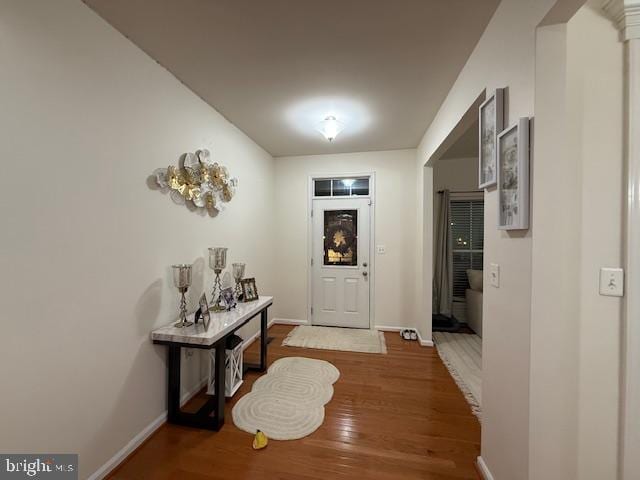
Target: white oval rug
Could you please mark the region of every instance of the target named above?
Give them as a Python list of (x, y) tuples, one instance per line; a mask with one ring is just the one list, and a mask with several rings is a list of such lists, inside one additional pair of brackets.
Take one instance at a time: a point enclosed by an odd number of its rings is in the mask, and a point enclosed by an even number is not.
[(314, 406), (323, 406), (330, 401), (333, 395), (333, 389), (332, 385), (307, 376), (296, 374), (271, 373), (258, 379), (254, 384), (252, 388), (252, 392), (261, 391), (282, 395), (301, 404), (308, 404)]
[(322, 360), (311, 359), (302, 357), (285, 357), (274, 362), (268, 369), (268, 373), (284, 373), (307, 376), (311, 378), (316, 378), (323, 382), (334, 383), (339, 379), (340, 373), (336, 367), (330, 363)]
[(311, 407), (292, 399), (288, 399), (280, 394), (263, 391), (252, 391), (240, 399), (233, 409), (232, 413), (234, 424), (240, 429), (252, 434), (259, 430), (265, 433), (270, 439), (279, 440), (290, 440), (302, 438), (314, 432), (322, 423), (324, 419), (324, 410), (322, 406)]
[(240, 429), (252, 434), (259, 430), (263, 431), (269, 438), (277, 440), (292, 440), (302, 438), (314, 432), (324, 421), (324, 405), (330, 401), (333, 395), (333, 384), (340, 376), (339, 371), (329, 362), (298, 357), (282, 358), (273, 363), (267, 374), (256, 380), (252, 387), (252, 391), (238, 401), (232, 411), (233, 423)]

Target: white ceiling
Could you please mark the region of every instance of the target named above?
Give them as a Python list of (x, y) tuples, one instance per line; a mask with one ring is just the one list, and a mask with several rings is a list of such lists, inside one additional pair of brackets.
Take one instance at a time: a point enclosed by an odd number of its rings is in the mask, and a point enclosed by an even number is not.
[[(111, 0), (84, 0), (95, 11), (274, 156), (415, 148), (478, 40), (500, 0)], [(314, 128), (329, 113), (346, 123), (345, 131), (330, 145)]]

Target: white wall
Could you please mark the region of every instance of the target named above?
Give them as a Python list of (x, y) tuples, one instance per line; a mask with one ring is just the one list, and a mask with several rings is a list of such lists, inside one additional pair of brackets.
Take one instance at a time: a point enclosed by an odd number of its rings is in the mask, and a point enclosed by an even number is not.
[(532, 206), (532, 222), (537, 226), (533, 234), (532, 263), (531, 388), (530, 433), (530, 478), (554, 478), (555, 472), (562, 472), (563, 478), (577, 478), (577, 446), (575, 439), (577, 424), (577, 384), (579, 329), (579, 290), (581, 217), (580, 212), (581, 171), (579, 155), (572, 154), (573, 147), (567, 143), (570, 128), (566, 97), (567, 81), (566, 65), (567, 59), (566, 24), (540, 27), (537, 35), (535, 129), (534, 146), (536, 160), (532, 173), (532, 184), (536, 190), (542, 183), (552, 195), (534, 195)]
[[(542, 479), (547, 480), (615, 478), (618, 446), (620, 300), (597, 295), (598, 268), (621, 264), (623, 179), (622, 166), (622, 49), (615, 27), (600, 13), (598, 1), (583, 9), (567, 24), (536, 28), (554, 2), (529, 2), (521, 0), (503, 0), (418, 149), (417, 159), (419, 196), (428, 200), (433, 190), (433, 169), (425, 165), (483, 89), (490, 93), (495, 87), (507, 87), (507, 124), (522, 116), (535, 116), (532, 128), (532, 227), (525, 233), (506, 233), (495, 230), (496, 192), (491, 189), (485, 197), (485, 263), (498, 263), (501, 268), (501, 288), (486, 288), (484, 311), (482, 456), (495, 480)], [(425, 203), (419, 221), (423, 221), (423, 271), (430, 272), (430, 233), (425, 226), (432, 224), (432, 206)], [(424, 277), (423, 288), (432, 280)]]
[(533, 271), (531, 409), (531, 479), (550, 480), (576, 478), (583, 480), (617, 478), (621, 318), (621, 299), (598, 295), (598, 273), (601, 266), (621, 266), (622, 260), (623, 198), (623, 47), (614, 24), (602, 15), (601, 2), (589, 2), (567, 24), (540, 28), (538, 35), (536, 90), (536, 162), (533, 179), (535, 189), (544, 188), (548, 195), (536, 194), (533, 209), (536, 228), (533, 237)]
[[(2, 415), (0, 452), (79, 452), (81, 479), (87, 477), (166, 409), (165, 348), (150, 343), (149, 330), (174, 319), (178, 295), (171, 283), (170, 264), (182, 262), (195, 263), (194, 287), (189, 295), (192, 306), (203, 288), (210, 289), (212, 279), (204, 257), (208, 246), (228, 245), (231, 260), (246, 260), (249, 275), (256, 275), (261, 293), (273, 293), (273, 158), (183, 86), (176, 79), (77, 0), (41, 1), (11, 0), (0, 2), (0, 105), (0, 150), (3, 160), (3, 187), (0, 191), (0, 262), (1, 266), (0, 295), (4, 318), (0, 374), (3, 391), (12, 394), (0, 396)], [(238, 194), (218, 218), (202, 217), (148, 187), (146, 182), (153, 169), (176, 163), (182, 153), (205, 147), (211, 149), (214, 159), (226, 165), (239, 180)], [(191, 385), (199, 378), (198, 355), (193, 356), (186, 368)]]
[(439, 202), (440, 196), (437, 192), (441, 190), (447, 189), (454, 193), (459, 192), (474, 191), (478, 189), (478, 158), (453, 158), (449, 159), (442, 159), (434, 162), (433, 167), (433, 208), (437, 222), (437, 213), (439, 210)]
[[(437, 222), (438, 213), (440, 208), (440, 201), (441, 195), (437, 192), (447, 189), (454, 193), (457, 192), (463, 192), (476, 191), (478, 186), (478, 158), (453, 158), (451, 159), (442, 159), (434, 162), (433, 167), (433, 193), (432, 197), (434, 217), (434, 221)], [(436, 239), (436, 223), (433, 226), (433, 243), (435, 249)]]
[(282, 267), (276, 288), (278, 300), (275, 310), (277, 317), (308, 321), (308, 269), (309, 262), (307, 209), (309, 175), (323, 175), (376, 172), (375, 224), (375, 243), (386, 245), (386, 255), (375, 255), (375, 325), (380, 326), (414, 326), (415, 305), (414, 289), (416, 245), (415, 240), (416, 199), (415, 186), (415, 150), (399, 150), (397, 151), (369, 152), (348, 154), (320, 155), (276, 158), (276, 231), (280, 242), (276, 251), (277, 264)]
[[(529, 358), (531, 291), (531, 233), (535, 228), (535, 224), (526, 232), (507, 233), (496, 229), (497, 207), (496, 193), (494, 188), (485, 194), (485, 272), (490, 263), (498, 263), (501, 269), (501, 288), (485, 288), (483, 311), (483, 405), (482, 457), (497, 480), (520, 480), (528, 477), (529, 425)], [(535, 28), (555, 2), (551, 0), (533, 2), (526, 0), (503, 0), (419, 145), (417, 159), (418, 177), (423, 176), (424, 166), (485, 88), (489, 93), (498, 87), (507, 87), (506, 121), (509, 125), (522, 116), (532, 116), (534, 103), (534, 72)], [(423, 226), (432, 224), (432, 205), (425, 203), (422, 218)], [(425, 256), (431, 256), (430, 233), (421, 238)], [(432, 182), (427, 181), (417, 190), (423, 190), (425, 199), (432, 196)], [(431, 261), (426, 258), (423, 262), (423, 274), (431, 273)], [(427, 274), (423, 279), (423, 288), (430, 284), (431, 278)]]

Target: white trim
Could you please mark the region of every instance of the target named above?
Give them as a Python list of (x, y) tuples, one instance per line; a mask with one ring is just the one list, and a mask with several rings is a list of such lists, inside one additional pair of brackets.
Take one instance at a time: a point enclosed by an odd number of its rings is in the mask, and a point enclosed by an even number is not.
[(640, 38), (640, 0), (608, 0), (603, 3), (602, 8), (614, 22), (620, 31), (623, 42), (624, 41)]
[(621, 473), (623, 480), (640, 479), (640, 458), (637, 454), (640, 450), (640, 378), (638, 374), (640, 367), (640, 286), (640, 252), (637, 246), (640, 241), (640, 144), (637, 133), (640, 126), (640, 88), (637, 83), (640, 79), (640, 39), (627, 40), (627, 84), (628, 92), (626, 144), (627, 148), (626, 168), (628, 193), (627, 198), (626, 235), (625, 240), (626, 296), (623, 309), (623, 349), (621, 429), (622, 436), (621, 455)]
[(432, 340), (423, 339), (418, 329), (413, 327), (389, 326), (379, 326), (377, 325), (373, 328), (379, 331), (395, 332), (399, 332), (402, 330), (407, 330), (416, 331), (418, 338), (418, 342), (421, 346), (428, 347), (434, 347), (434, 344)]
[(423, 339), (419, 331), (417, 331), (418, 337), (419, 342), (421, 346), (426, 347), (434, 347), (434, 342), (431, 340), (427, 340)]
[(624, 240), (625, 277), (626, 289), (623, 310), (623, 324), (620, 414), (620, 422), (619, 477), (623, 480), (634, 480), (640, 477), (640, 458), (637, 453), (640, 449), (640, 379), (637, 374), (640, 369), (640, 295), (640, 252), (637, 248), (640, 237), (640, 144), (637, 133), (640, 123), (640, 41), (640, 0), (609, 0), (604, 2), (603, 9), (616, 24), (621, 33), (621, 40), (625, 42), (625, 109), (626, 125), (624, 134), (626, 182), (627, 189)]
[(412, 327), (396, 326), (391, 326), (377, 325), (373, 328), (380, 331), (395, 332), (399, 332), (402, 330), (414, 330), (416, 329)]
[(489, 470), (485, 462), (481, 456), (477, 456), (477, 464), (480, 472), (483, 478), (483, 480), (494, 480), (493, 476)]
[[(167, 420), (167, 410), (165, 410), (155, 419), (136, 435), (121, 449), (97, 470), (93, 474), (88, 477), (88, 480), (100, 480), (106, 477), (114, 470), (133, 452), (145, 441), (161, 427)], [(184, 393), (181, 399), (180, 405), (183, 406), (203, 389), (207, 384), (207, 378), (205, 377), (192, 389)]]
[(309, 324), (308, 320), (297, 319), (277, 318), (273, 318), (273, 323), (281, 325), (307, 325)]
[[(375, 324), (375, 258), (376, 254), (375, 249), (375, 216), (376, 194), (376, 174), (373, 170), (372, 172), (354, 172), (334, 174), (309, 174), (308, 179), (307, 206), (307, 256), (306, 260), (307, 264), (307, 302), (308, 324), (313, 326), (313, 318), (311, 313), (311, 309), (313, 304), (313, 269), (311, 265), (311, 259), (313, 256), (313, 226), (312, 215), (313, 201), (316, 199), (329, 200), (333, 199), (338, 200), (370, 198), (370, 220), (369, 247), (370, 251), (369, 260), (369, 329)], [(315, 179), (340, 178), (348, 178), (351, 177), (369, 178), (369, 196), (315, 197), (313, 194), (313, 183)]]

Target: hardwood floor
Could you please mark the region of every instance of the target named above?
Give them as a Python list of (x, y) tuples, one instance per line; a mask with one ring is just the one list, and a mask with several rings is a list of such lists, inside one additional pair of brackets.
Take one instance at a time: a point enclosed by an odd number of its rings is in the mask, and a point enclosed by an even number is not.
[[(475, 459), (479, 455), (480, 426), (434, 348), (421, 347), (415, 342), (405, 342), (395, 333), (385, 333), (389, 353), (385, 355), (305, 349), (280, 346), (291, 326), (274, 325), (269, 331), (274, 338), (269, 348), (269, 363), (284, 356), (302, 356), (322, 359), (332, 362), (341, 372), (332, 401), (325, 408), (325, 421), (318, 430), (306, 438), (294, 441), (271, 441), (266, 449), (259, 451), (251, 450), (252, 436), (235, 428), (231, 418), (231, 408), (234, 402), (249, 391), (258, 374), (248, 373), (239, 392), (227, 404), (225, 425), (218, 433), (165, 424), (118, 468), (109, 478), (122, 480), (156, 479), (208, 480), (213, 479), (256, 479), (305, 480), (334, 478), (366, 480), (425, 479), (431, 480), (478, 479), (475, 469)], [(249, 361), (257, 358), (258, 344), (254, 343), (244, 354)], [(194, 406), (205, 398), (202, 392), (191, 402)]]

